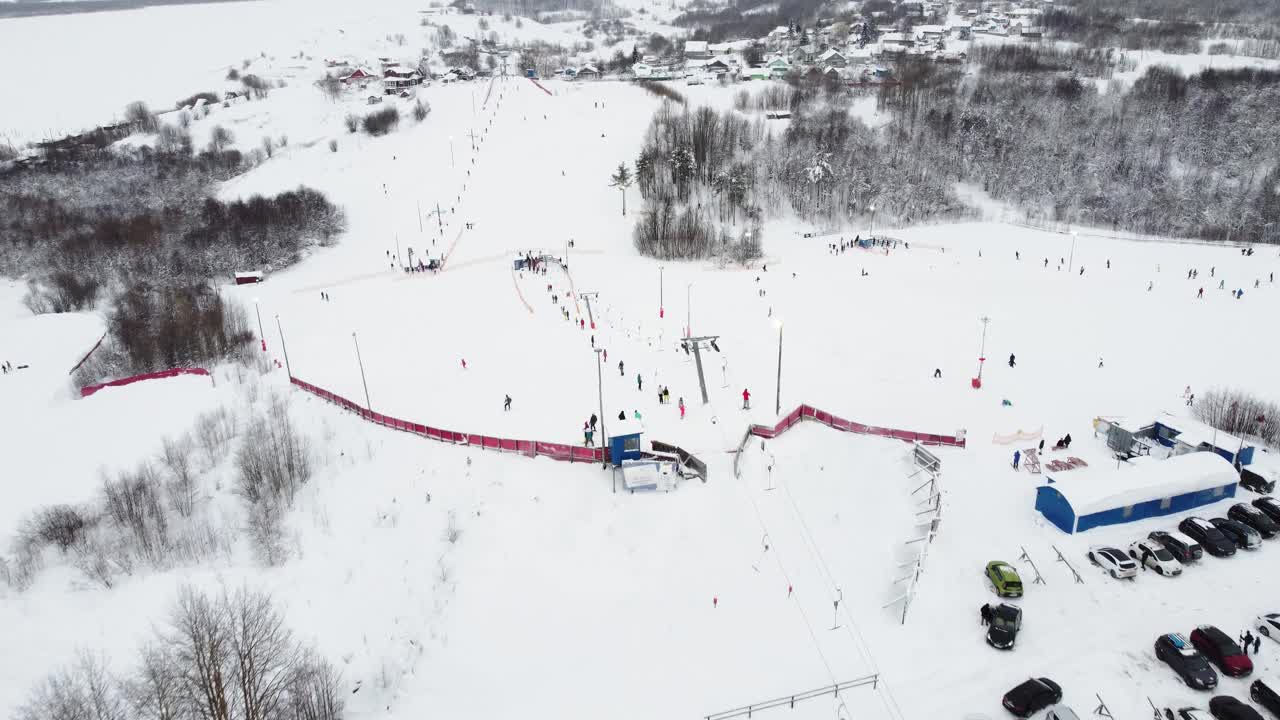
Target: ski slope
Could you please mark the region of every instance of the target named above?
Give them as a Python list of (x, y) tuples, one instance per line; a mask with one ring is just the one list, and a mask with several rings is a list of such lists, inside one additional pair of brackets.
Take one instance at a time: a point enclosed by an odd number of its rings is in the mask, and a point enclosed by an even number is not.
[[(639, 193), (629, 190), (627, 217), (608, 174), (634, 159), (657, 101), (629, 83), (546, 83), (552, 95), (517, 77), (498, 81), (487, 104), (480, 84), (422, 88), (433, 113), (380, 139), (346, 135), (340, 120), (359, 98), (306, 123), (309, 137), (222, 188), (228, 198), (310, 184), (345, 205), (351, 226), (341, 241), (257, 286), (222, 286), (223, 294), (260, 309), (270, 359), (288, 359), (294, 375), (356, 400), (366, 398), (376, 410), (455, 430), (574, 443), (587, 416), (641, 413), (647, 437), (677, 443), (710, 463), (710, 479), (666, 494), (615, 494), (601, 469), (450, 447), (372, 426), (296, 391), (290, 409), (315, 440), (319, 470), (290, 519), (292, 559), (281, 568), (259, 568), (244, 547), (206, 566), (140, 573), (105, 591), (56, 564), (28, 592), (0, 594), (0, 622), (14, 651), (0, 658), (0, 708), (15, 708), (40, 676), (87, 644), (124, 662), (181, 583), (262, 585), (287, 606), (290, 623), (342, 667), (350, 717), (694, 717), (878, 672), (881, 685), (812, 700), (772, 716), (912, 718), (979, 712), (1000, 717), (999, 695), (1031, 674), (1053, 677), (1082, 715), (1104, 698), (1116, 717), (1136, 717), (1157, 705), (1203, 704), (1149, 656), (1155, 634), (1213, 621), (1233, 634), (1278, 596), (1273, 540), (1256, 555), (1204, 562), (1181, 578), (1117, 583), (1085, 565), (1088, 544), (1130, 541), (1179, 517), (1065, 537), (1033, 513), (1035, 479), (1008, 466), (1013, 447), (991, 443), (992, 435), (1042, 428), (1048, 443), (1070, 431), (1075, 454), (1096, 465), (1108, 462), (1104, 444), (1090, 435), (1091, 418), (1183, 409), (1181, 391), (1229, 384), (1275, 400), (1276, 249), (1245, 257), (1230, 247), (1072, 237), (988, 222), (885, 229), (911, 247), (829, 253), (842, 234), (805, 238), (814, 228), (784, 217), (765, 226), (765, 259), (752, 269), (641, 259), (630, 244)], [(5, 332), (45, 370), (2, 379), (4, 436), (20, 439), (5, 464), (23, 479), (0, 490), (0, 528), (9, 534), (23, 512), (42, 503), (86, 501), (97, 489), (96, 464), (125, 466), (150, 454), (204, 408), (240, 402), (238, 383), (187, 378), (110, 390), (73, 402), (56, 380), (101, 333), (101, 321), (83, 317), (19, 319), (17, 292), (1, 294)], [(967, 449), (943, 449), (943, 520), (904, 626), (892, 601), (918, 527), (908, 445), (805, 425), (774, 441), (748, 443), (738, 479), (730, 455), (750, 422), (773, 423), (776, 398), (785, 411), (804, 401), (865, 423), (968, 436)], [(983, 645), (976, 609), (991, 599), (980, 573), (990, 559), (1013, 561), (1028, 582), (1023, 634), (1012, 654)], [(684, 330), (718, 336), (721, 352), (704, 355), (709, 403), (702, 404), (692, 359), (676, 347)], [(515, 273), (511, 261), (528, 250), (565, 258), (570, 272)], [(394, 267), (409, 252), (448, 260), (440, 274), (405, 274)], [(989, 318), (983, 389), (973, 390), (983, 317)], [(686, 417), (655, 399), (660, 384), (690, 407)], [(735, 89), (702, 87), (693, 99), (721, 105)], [(273, 370), (261, 390), (287, 391), (287, 377)], [(211, 491), (209, 501), (234, 514), (230, 491)], [(1273, 676), (1272, 650), (1264, 650), (1257, 677)], [(1023, 547), (1047, 583), (1032, 586)], [(1222, 690), (1243, 696), (1245, 683), (1229, 679)], [(1053, 546), (1082, 573), (1077, 585)], [(598, 372), (591, 340), (609, 356)], [(229, 463), (210, 476), (229, 487)], [(595, 292), (589, 326), (582, 292)], [(48, 441), (50, 427), (77, 453)]]

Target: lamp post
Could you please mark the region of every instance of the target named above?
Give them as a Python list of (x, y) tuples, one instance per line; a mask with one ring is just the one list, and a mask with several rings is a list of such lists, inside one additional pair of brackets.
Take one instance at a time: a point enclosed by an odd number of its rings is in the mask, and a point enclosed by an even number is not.
[(774, 325), (778, 332), (778, 354), (777, 369), (776, 392), (775, 414), (780, 415), (780, 394), (782, 353), (783, 343), (783, 328), (784, 324), (781, 319), (774, 319)]
[(660, 277), (660, 319), (664, 317), (664, 274), (663, 276), (664, 266), (660, 265), (659, 267)]
[(870, 206), (871, 216), (871, 220), (870, 235), (874, 238), (874, 223), (876, 208), (874, 204)]
[(985, 338), (990, 318), (984, 315), (981, 320), (983, 326), (980, 344), (979, 371), (977, 378), (974, 379), (973, 388), (980, 388), (984, 362), (985, 362)]
[(1069, 273), (1073, 271), (1073, 264), (1074, 248), (1078, 235), (1078, 231), (1072, 229), (1071, 233), (1072, 237), (1072, 242), (1069, 257)]
[(284, 355), (286, 370), (291, 381), (292, 378), (291, 367), (287, 351), (287, 346), (283, 334), (281, 322), (278, 314), (274, 317), (277, 321), (278, 330)]
[(259, 304), (259, 299), (255, 297), (254, 299), (255, 309), (259, 326), (259, 332), (262, 351), (266, 352), (265, 336), (262, 323)]
[(352, 335), (355, 346), (359, 366), (362, 378), (362, 382), (366, 396), (366, 408), (371, 411), (371, 403), (367, 386), (367, 380), (366, 380), (357, 338), (356, 332), (353, 331)]
[(451, 167), (456, 167), (453, 144), (453, 135), (448, 136), (451, 156)]

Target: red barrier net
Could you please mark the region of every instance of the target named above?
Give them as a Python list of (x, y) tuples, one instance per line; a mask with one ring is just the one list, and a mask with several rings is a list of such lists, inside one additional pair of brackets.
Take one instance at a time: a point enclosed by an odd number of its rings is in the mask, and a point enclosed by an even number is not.
[(802, 420), (812, 420), (841, 431), (889, 438), (926, 445), (938, 445), (964, 448), (966, 444), (965, 437), (949, 436), (866, 425), (841, 418), (832, 414), (807, 405), (802, 405), (785, 416), (774, 426), (752, 425), (749, 430), (750, 434), (766, 438), (775, 438)]
[(555, 460), (571, 462), (602, 462), (604, 453), (603, 449), (545, 442), (494, 437), (475, 433), (466, 433), (440, 429), (370, 411), (343, 397), (297, 378), (291, 378), (292, 384), (307, 392), (339, 406), (377, 424), (442, 442), (466, 445), (479, 448), (526, 455), (548, 457)]
[(82, 398), (87, 397), (107, 387), (120, 387), (142, 381), (174, 377), (181, 375), (193, 375), (210, 376), (209, 370), (201, 368), (177, 368), (168, 370), (142, 374), (98, 384), (85, 386), (80, 388), (80, 394)]

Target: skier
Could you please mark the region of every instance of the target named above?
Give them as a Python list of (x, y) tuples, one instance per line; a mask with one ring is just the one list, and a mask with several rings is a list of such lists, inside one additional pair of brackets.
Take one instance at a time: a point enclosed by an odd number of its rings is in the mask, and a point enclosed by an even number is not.
[(1015, 258), (1016, 260), (1020, 260), (1020, 253), (1019, 251), (1015, 251)]
[(1038, 449), (1038, 451), (1042, 454), (1043, 450), (1045, 442), (1043, 438), (1043, 436), (1039, 442)]
[(642, 384), (643, 386), (642, 376), (639, 374), (637, 374), (637, 386), (639, 391), (642, 391)]
[(1082, 266), (1079, 272), (1079, 276), (1081, 276), (1084, 274), (1085, 268), (1086, 267)]
[(749, 398), (750, 400), (750, 393), (745, 387), (742, 394), (744, 403), (743, 405), (743, 409), (750, 409)]
[(681, 396), (678, 400), (678, 405), (680, 414), (680, 418), (682, 421), (685, 417), (686, 407)]
[(510, 411), (512, 403), (512, 399), (510, 395), (506, 395), (504, 402), (504, 411)]
[(1104, 366), (1103, 358), (1100, 356), (1098, 364), (1098, 368), (1103, 368)]
[(620, 360), (619, 365), (620, 376), (625, 376), (624, 368), (624, 364), (622, 360), (621, 362)]
[(1190, 407), (1193, 406), (1195, 396), (1193, 392), (1192, 395), (1191, 393), (1187, 399), (1186, 404), (1186, 405)]
[(1198, 299), (1202, 299), (1204, 290), (1202, 286), (1198, 291), (1197, 298)]
[(1010, 368), (1015, 367), (1016, 363), (1015, 360), (1015, 356), (1016, 355), (1012, 354), (1009, 357), (1008, 364)]
[(1153, 281), (1149, 281), (1148, 292), (1149, 292), (1153, 289), (1154, 283)]
[(640, 412), (637, 408), (633, 413), (634, 415), (634, 419), (637, 421), (641, 421), (642, 417)]
[(934, 377), (935, 379), (939, 379), (942, 377), (942, 373), (939, 367), (935, 369)]
[(467, 369), (467, 364), (465, 358), (462, 358), (461, 361), (462, 368), (465, 370)]
[(1109, 258), (1106, 262), (1106, 268), (1109, 269), (1111, 268), (1111, 264)]
[(1015, 450), (1013, 457), (1013, 469), (1018, 470), (1020, 465), (1021, 453), (1019, 450)]

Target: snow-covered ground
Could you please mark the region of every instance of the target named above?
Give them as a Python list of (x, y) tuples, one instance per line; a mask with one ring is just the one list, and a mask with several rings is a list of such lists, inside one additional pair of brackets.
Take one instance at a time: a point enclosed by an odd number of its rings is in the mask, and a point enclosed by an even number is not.
[[(244, 547), (205, 566), (139, 572), (105, 591), (55, 561), (25, 593), (0, 588), (0, 624), (10, 650), (0, 655), (0, 707), (8, 715), (38, 678), (83, 646), (103, 649), (123, 665), (183, 582), (262, 585), (287, 606), (290, 624), (342, 667), (351, 717), (694, 717), (878, 672), (882, 684), (805, 702), (787, 716), (918, 718), (979, 712), (1000, 716), (999, 695), (1030, 674), (1054, 677), (1082, 715), (1104, 698), (1116, 717), (1139, 717), (1149, 706), (1200, 702), (1150, 657), (1155, 634), (1213, 621), (1233, 634), (1278, 597), (1273, 540), (1257, 555), (1206, 561), (1180, 578), (1117, 583), (1086, 566), (1088, 544), (1134, 539), (1177, 518), (1065, 537), (1032, 511), (1037, 478), (1010, 468), (1011, 448), (991, 440), (1018, 430), (1076, 437), (1073, 453), (1096, 466), (1110, 461), (1089, 427), (1095, 415), (1142, 417), (1183, 408), (1181, 391), (1228, 384), (1280, 401), (1275, 375), (1276, 249), (1244, 257), (1234, 248), (1069, 236), (986, 222), (882, 230), (911, 247), (832, 254), (826, 247), (868, 229), (804, 238), (813, 228), (785, 219), (766, 225), (765, 259), (752, 269), (640, 259), (630, 243), (639, 193), (627, 190), (627, 216), (608, 176), (619, 163), (633, 163), (657, 100), (630, 83), (545, 83), (553, 95), (515, 79), (420, 89), (433, 113), (381, 139), (346, 134), (341, 117), (360, 108), (358, 96), (331, 104), (301, 79), (263, 101), (220, 111), (246, 148), (256, 135), (290, 135), (290, 146), (223, 189), (227, 197), (313, 185), (347, 208), (351, 228), (341, 241), (259, 285), (221, 290), (261, 310), (270, 358), (284, 360), (278, 317), (294, 375), (359, 401), (366, 397), (352, 336), (356, 333), (373, 409), (441, 427), (511, 437), (577, 443), (584, 420), (598, 408), (595, 344), (610, 351), (601, 382), (605, 422), (640, 411), (647, 437), (679, 444), (710, 463), (709, 483), (687, 482), (670, 494), (615, 494), (602, 470), (437, 444), (369, 425), (288, 387), (284, 371), (269, 372), (259, 387), (230, 373), (139, 384), (72, 400), (65, 374), (103, 331), (95, 316), (23, 317), (20, 284), (0, 288), (0, 358), (32, 367), (0, 379), (0, 437), (6, 437), (6, 481), (0, 488), (0, 534), (7, 539), (23, 514), (42, 503), (87, 501), (99, 488), (98, 467), (113, 471), (155, 454), (164, 437), (186, 430), (202, 410), (241, 404), (246, 393), (288, 392), (292, 411), (315, 441), (318, 472), (289, 518), (291, 559), (280, 568), (258, 568)], [(942, 450), (944, 515), (905, 625), (893, 604), (918, 509), (907, 445), (804, 425), (776, 441), (748, 443), (739, 480), (731, 458), (748, 422), (773, 423), (780, 341), (782, 411), (804, 402), (861, 422), (939, 433), (968, 432), (968, 449)], [(1019, 648), (1005, 655), (983, 645), (976, 608), (991, 599), (980, 574), (989, 559), (1018, 560), (1025, 548), (1047, 580), (1029, 587)], [(704, 356), (710, 403), (701, 404), (694, 365), (676, 342), (688, 324), (695, 335), (719, 335), (720, 352)], [(566, 258), (572, 275), (513, 272), (513, 257), (531, 249)], [(227, 465), (208, 471), (209, 501), (235, 512)], [(405, 275), (392, 267), (413, 256), (449, 257), (444, 273)], [(693, 101), (728, 107), (737, 88), (689, 87)], [(983, 388), (973, 391), (983, 316), (989, 318)], [(690, 405), (687, 418), (655, 399), (659, 384)], [(1082, 572), (1077, 586), (1054, 546)], [(1245, 695), (1242, 681), (1225, 680), (1223, 691)], [(742, 389), (752, 391), (752, 410), (741, 410)], [(592, 331), (581, 293), (592, 293)], [(1275, 670), (1268, 647), (1259, 676)]]

